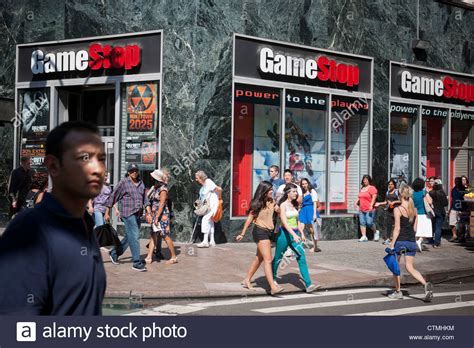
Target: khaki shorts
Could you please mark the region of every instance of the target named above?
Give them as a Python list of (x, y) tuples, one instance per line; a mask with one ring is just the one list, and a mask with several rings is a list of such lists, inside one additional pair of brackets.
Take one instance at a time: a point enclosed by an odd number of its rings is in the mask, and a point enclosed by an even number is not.
[(458, 222), (459, 213), (461, 212), (454, 210), (450, 210), (449, 215), (449, 225), (452, 226), (456, 226)]

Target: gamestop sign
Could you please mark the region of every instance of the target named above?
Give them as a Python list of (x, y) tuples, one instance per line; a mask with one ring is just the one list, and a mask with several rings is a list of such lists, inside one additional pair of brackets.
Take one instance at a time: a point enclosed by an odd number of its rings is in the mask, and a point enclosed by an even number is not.
[(90, 46), (88, 50), (70, 51), (51, 53), (46, 53), (40, 49), (33, 51), (31, 55), (31, 70), (33, 74), (45, 74), (57, 72), (84, 71), (90, 68), (91, 70), (108, 69), (121, 69), (130, 70), (140, 65), (140, 47), (137, 45), (128, 45), (124, 47), (120, 46), (111, 47), (110, 45), (103, 45), (95, 43)]
[(18, 45), (17, 67), (18, 73), (17, 82), (22, 82), (105, 76), (116, 75), (128, 75), (161, 72), (161, 49), (162, 37), (161, 32), (152, 32), (132, 34), (116, 37), (105, 37), (90, 39), (82, 39), (51, 43), (38, 43), (22, 45)]
[(234, 60), (234, 76), (239, 77), (280, 81), (302, 85), (310, 85), (328, 88), (371, 93), (371, 84), (373, 59), (369, 57), (351, 55), (338, 52), (328, 51), (309, 47), (305, 47), (253, 38), (235, 35)]
[(397, 63), (391, 63), (391, 96), (440, 102), (442, 103), (459, 104), (469, 106), (474, 105), (474, 76), (461, 74), (453, 72), (439, 71), (412, 66), (408, 66)]

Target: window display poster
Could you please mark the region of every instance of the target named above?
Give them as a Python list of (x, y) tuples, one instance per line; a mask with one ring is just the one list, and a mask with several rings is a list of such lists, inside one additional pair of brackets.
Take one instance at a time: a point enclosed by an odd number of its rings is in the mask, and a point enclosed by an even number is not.
[(21, 156), (26, 156), (30, 158), (30, 161), (33, 179), (40, 179), (44, 181), (44, 182), (48, 182), (48, 175), (46, 167), (44, 166), (45, 150), (45, 141), (27, 141), (22, 145), (21, 152)]
[(37, 89), (20, 90), (20, 103), (19, 114), (16, 116), (20, 118), (22, 128), (22, 138), (27, 139), (45, 139), (48, 133), (49, 129), (50, 101), (49, 92), (49, 88), (43, 88)]
[(323, 110), (316, 110), (297, 108), (286, 108), (285, 131), (285, 143), (286, 147), (285, 156), (285, 167), (292, 170), (296, 181), (300, 181), (303, 178), (308, 179), (317, 192), (319, 197), (320, 202), (325, 202), (325, 146), (325, 118), (326, 112)]
[(277, 106), (258, 104), (254, 104), (254, 111), (253, 138), (253, 159), (252, 157), (253, 166), (252, 194), (254, 193), (258, 185), (261, 181), (269, 179), (269, 169), (271, 165), (280, 165), (280, 159), (279, 149), (280, 145), (280, 127), (279, 123), (280, 115), (280, 108)]
[(441, 178), (442, 174), (441, 169), (441, 151), (439, 148), (441, 145), (443, 123), (443, 119), (428, 118), (424, 118), (422, 124), (422, 136), (421, 159), (421, 174), (423, 178), (427, 178), (433, 176)]
[(411, 182), (412, 152), (413, 136), (412, 117), (395, 116), (391, 116), (390, 135), (390, 143), (391, 177), (397, 179), (402, 179), (406, 182)]
[(127, 86), (127, 128), (128, 132), (138, 133), (147, 133), (151, 135), (155, 133), (158, 106), (157, 89), (157, 84), (153, 83), (142, 83), (140, 84), (131, 84)]
[(331, 147), (330, 164), (329, 164), (331, 176), (330, 185), (330, 199), (331, 203), (346, 203), (346, 174), (347, 170), (346, 161), (346, 132), (347, 122), (336, 127), (331, 127)]

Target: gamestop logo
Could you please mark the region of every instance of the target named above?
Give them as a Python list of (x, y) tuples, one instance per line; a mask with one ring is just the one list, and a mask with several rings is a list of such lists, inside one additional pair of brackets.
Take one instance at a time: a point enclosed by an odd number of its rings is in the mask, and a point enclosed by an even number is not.
[(403, 92), (415, 94), (419, 94), (427, 96), (440, 97), (450, 100), (452, 99), (469, 103), (474, 101), (474, 85), (470, 84), (462, 83), (449, 76), (446, 76), (442, 79), (436, 79), (428, 77), (414, 75), (406, 70), (401, 73), (401, 82), (400, 87)]
[(138, 45), (117, 46), (103, 45), (96, 43), (90, 45), (89, 50), (67, 51), (51, 53), (46, 53), (39, 49), (33, 51), (31, 55), (31, 70), (33, 74), (44, 74), (60, 72), (83, 71), (89, 68), (94, 71), (102, 69), (121, 69), (130, 70), (140, 65), (141, 59), (141, 51)]
[(353, 65), (341, 63), (337, 63), (336, 61), (325, 56), (320, 56), (316, 59), (308, 59), (280, 54), (275, 54), (271, 48), (261, 48), (260, 53), (259, 71), (268, 74), (282, 75), (290, 77), (295, 77), (304, 78), (312, 80), (329, 81), (350, 87), (359, 85), (359, 78), (360, 72), (358, 65)]

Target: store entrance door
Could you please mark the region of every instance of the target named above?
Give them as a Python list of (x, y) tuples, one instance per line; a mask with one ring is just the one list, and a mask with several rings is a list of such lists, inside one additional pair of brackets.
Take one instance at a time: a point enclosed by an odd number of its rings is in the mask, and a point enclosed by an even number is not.
[(74, 86), (58, 88), (58, 123), (66, 121), (84, 121), (94, 124), (98, 126), (106, 154), (106, 166), (107, 170), (110, 174), (110, 181), (113, 186), (114, 170), (114, 155), (115, 133), (115, 85), (101, 85), (99, 86)]

